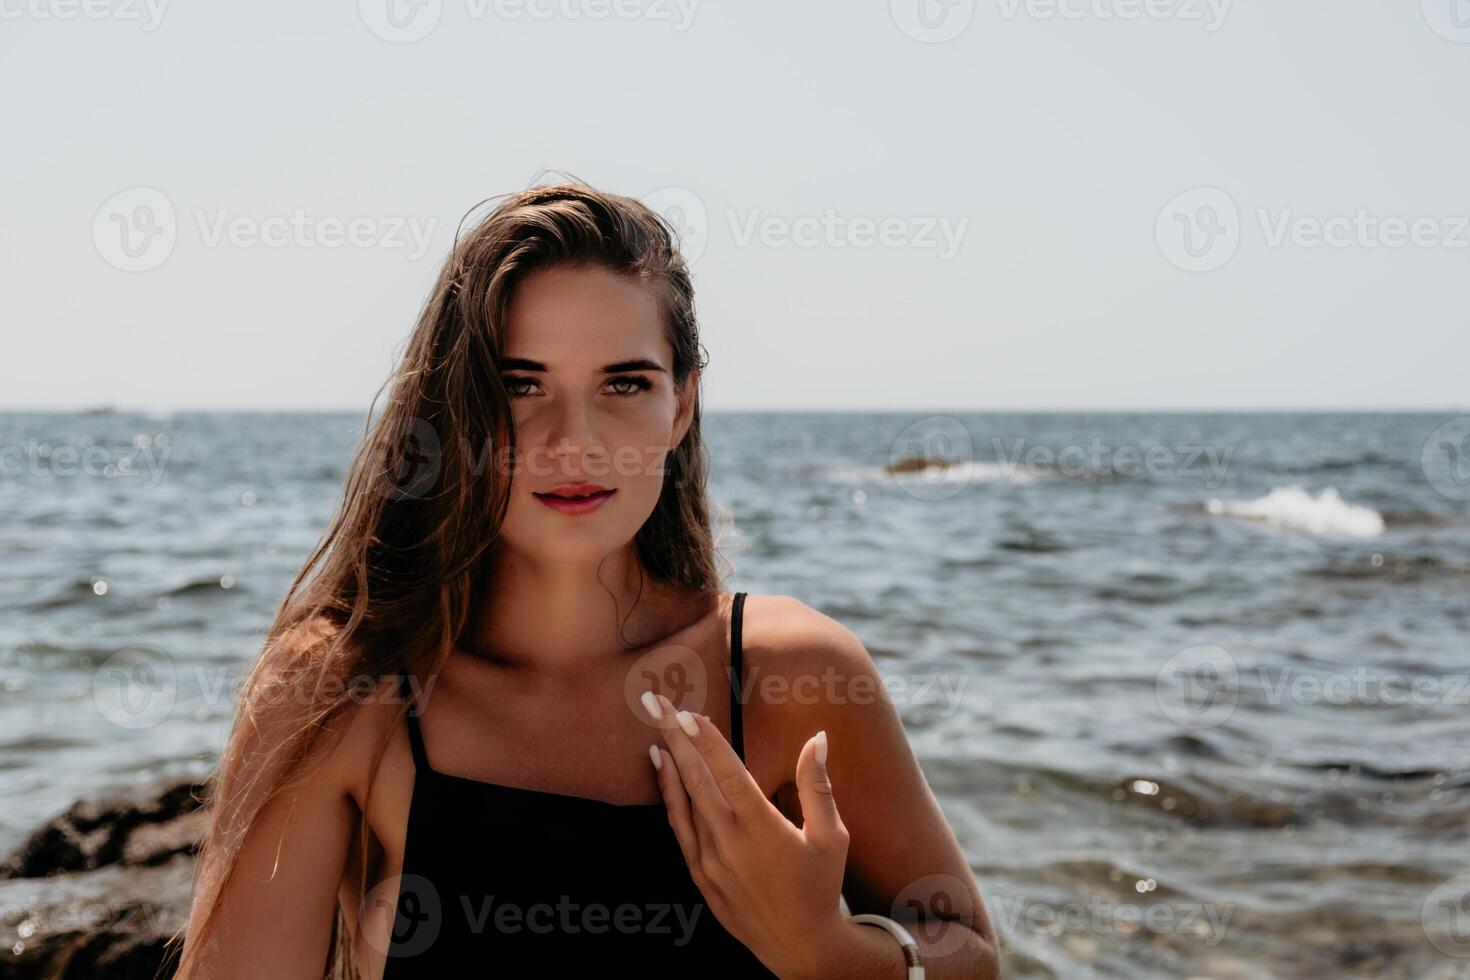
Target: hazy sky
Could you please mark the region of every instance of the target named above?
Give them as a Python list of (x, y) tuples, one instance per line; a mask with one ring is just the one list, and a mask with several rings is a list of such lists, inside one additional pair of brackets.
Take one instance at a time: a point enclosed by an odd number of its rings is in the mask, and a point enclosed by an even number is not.
[(229, 4), (155, 0), (0, 0), (1, 254), (0, 407), (365, 408), (406, 338), (459, 219), (474, 204), (555, 168), (659, 206), (689, 229), (708, 370), (708, 409), (1447, 407), (1470, 403), (1470, 168), (1470, 3), (1465, 0), (980, 0), (789, 3), (716, 0), (390, 0)]

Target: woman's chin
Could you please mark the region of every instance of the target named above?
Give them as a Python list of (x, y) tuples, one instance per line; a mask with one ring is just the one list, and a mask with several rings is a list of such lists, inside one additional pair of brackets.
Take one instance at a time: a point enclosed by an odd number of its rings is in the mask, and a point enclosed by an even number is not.
[(527, 540), (518, 540), (504, 535), (505, 542), (513, 552), (534, 560), (571, 564), (596, 563), (631, 542), (633, 535), (611, 533), (608, 527), (594, 527), (587, 525), (542, 528)]

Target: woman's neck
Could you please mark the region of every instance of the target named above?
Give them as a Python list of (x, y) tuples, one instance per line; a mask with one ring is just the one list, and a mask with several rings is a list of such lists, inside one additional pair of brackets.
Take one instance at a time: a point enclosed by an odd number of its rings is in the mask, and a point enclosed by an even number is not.
[(535, 562), (509, 552), (497, 556), (461, 641), (463, 649), (477, 658), (500, 667), (547, 675), (572, 677), (626, 656), (629, 651), (652, 643), (683, 627), (692, 610), (646, 572), (630, 546), (625, 552), (588, 564)]

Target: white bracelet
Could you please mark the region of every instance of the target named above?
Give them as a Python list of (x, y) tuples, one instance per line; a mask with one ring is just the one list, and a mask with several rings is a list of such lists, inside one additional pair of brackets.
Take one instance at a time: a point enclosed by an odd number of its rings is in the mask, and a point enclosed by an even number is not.
[(909, 932), (899, 922), (887, 917), (870, 913), (849, 916), (849, 921), (856, 923), (877, 926), (889, 932), (901, 945), (907, 969), (908, 980), (924, 980), (925, 974), (917, 944)]

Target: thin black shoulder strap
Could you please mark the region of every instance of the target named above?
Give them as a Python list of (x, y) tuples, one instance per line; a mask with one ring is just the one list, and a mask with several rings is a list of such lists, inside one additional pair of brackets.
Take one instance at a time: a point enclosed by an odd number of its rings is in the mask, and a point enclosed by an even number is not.
[(731, 696), (730, 715), (731, 737), (732, 746), (738, 757), (743, 761), (745, 757), (743, 737), (743, 711), (744, 674), (742, 663), (742, 626), (743, 608), (746, 592), (736, 592), (733, 599), (731, 626), (731, 653), (730, 674)]
[[(415, 703), (410, 706), (406, 716), (409, 737), (416, 769), (416, 771), (431, 771), (424, 745), (419, 723), (420, 706)], [(400, 694), (406, 700), (412, 699), (412, 692), (406, 668), (400, 670)]]

